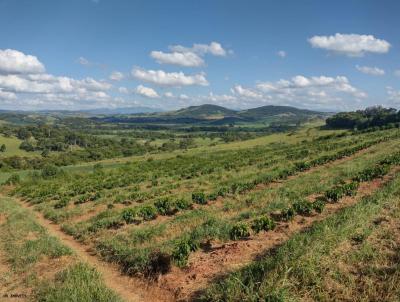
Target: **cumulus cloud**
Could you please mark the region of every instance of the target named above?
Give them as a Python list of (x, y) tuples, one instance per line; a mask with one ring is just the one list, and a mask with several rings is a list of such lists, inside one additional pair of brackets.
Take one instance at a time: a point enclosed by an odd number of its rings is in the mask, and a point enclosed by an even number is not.
[(377, 67), (360, 66), (356, 65), (356, 69), (361, 72), (365, 74), (367, 74), (377, 76), (382, 76), (386, 73), (385, 72), (384, 70)]
[(259, 99), (263, 98), (263, 95), (260, 93), (254, 90), (247, 88), (245, 88), (240, 85), (235, 85), (231, 90), (232, 93), (240, 96), (243, 97), (255, 99)]
[(329, 77), (325, 76), (313, 77), (306, 77), (301, 75), (297, 75), (289, 80), (282, 79), (276, 82), (259, 82), (256, 87), (261, 91), (268, 93), (272, 93), (289, 99), (293, 99), (301, 95), (316, 96), (326, 96), (328, 91), (332, 93), (345, 93), (357, 98), (364, 98), (367, 96), (365, 92), (359, 90), (351, 85), (346, 76)]
[(44, 65), (40, 62), (36, 56), (28, 55), (16, 50), (11, 49), (7, 49), (3, 50), (0, 49), (0, 74), (29, 74), (42, 73), (46, 71)]
[(119, 87), (118, 89), (119, 93), (126, 94), (130, 93), (129, 92), (129, 90), (125, 87)]
[(400, 104), (400, 91), (394, 89), (393, 87), (389, 86), (385, 88), (388, 96), (389, 101), (390, 101), (397, 105)]
[(179, 45), (176, 45), (170, 46), (170, 50), (172, 51), (184, 53), (185, 52), (191, 52), (196, 53), (202, 55), (207, 54), (211, 54), (215, 56), (226, 56), (228, 51), (224, 49), (220, 43), (216, 42), (211, 42), (209, 45), (205, 44), (195, 44), (190, 48)]
[(151, 57), (161, 64), (169, 64), (182, 66), (187, 67), (199, 67), (204, 65), (204, 60), (202, 57), (206, 54), (210, 54), (216, 56), (227, 56), (228, 51), (224, 49), (220, 43), (216, 42), (212, 42), (209, 44), (195, 44), (191, 47), (185, 47), (181, 45), (177, 45), (169, 46), (171, 52), (153, 51), (150, 54)]
[(305, 108), (314, 108), (325, 109), (340, 108), (344, 110), (351, 109), (363, 99), (367, 97), (366, 93), (352, 86), (348, 79), (344, 76), (330, 77), (326, 76), (308, 77), (302, 75), (298, 75), (288, 79), (283, 79), (273, 82), (259, 82), (253, 87), (245, 87), (241, 85), (235, 85), (231, 90), (231, 95), (217, 95), (210, 94), (207, 99), (222, 105), (225, 103), (235, 108), (240, 108), (260, 106), (268, 104), (274, 104), (294, 106)]
[(331, 51), (339, 54), (346, 55), (352, 57), (358, 57), (362, 56), (366, 53), (376, 53), (380, 54), (388, 52), (390, 47), (390, 43), (382, 39), (378, 39), (371, 35), (347, 34), (343, 34), (337, 33), (332, 36), (314, 36), (308, 40), (311, 45), (315, 48), (319, 48)]
[(157, 92), (153, 89), (149, 87), (146, 87), (142, 85), (140, 85), (136, 87), (135, 92), (138, 94), (148, 98), (159, 98), (159, 96)]
[(400, 70), (395, 70), (394, 73), (394, 75), (400, 77)]
[(285, 51), (281, 50), (277, 52), (277, 55), (282, 58), (284, 58), (288, 55), (287, 54)]
[(164, 96), (167, 98), (174, 98), (174, 94), (171, 92), (166, 92), (165, 94), (164, 92)]
[(164, 86), (192, 86), (190, 85), (208, 86), (209, 84), (204, 73), (200, 73), (192, 75), (186, 75), (182, 72), (175, 72), (169, 73), (162, 70), (147, 70), (139, 68), (133, 68), (132, 72), (131, 72), (134, 77), (140, 80), (152, 83), (157, 85)]
[(160, 51), (152, 51), (150, 54), (151, 57), (155, 59), (158, 63), (163, 64), (169, 64), (182, 66), (187, 67), (198, 67), (204, 65), (204, 61), (200, 56), (193, 52), (177, 52), (167, 53)]
[[(0, 78), (0, 99), (3, 105), (11, 106), (11, 108), (17, 108), (17, 106), (21, 106), (26, 109), (26, 106), (38, 106), (58, 108), (61, 106), (73, 106), (78, 104), (83, 105), (91, 103), (97, 105), (112, 101), (112, 97), (106, 92), (112, 88), (112, 85), (104, 81), (99, 81), (89, 77), (82, 79), (75, 79), (63, 76), (56, 76), (45, 73), (45, 66), (33, 56), (24, 54), (18, 51), (0, 50), (1, 55), (0, 63), (1, 67)], [(8, 60), (4, 61), (5, 57)]]
[(114, 71), (110, 74), (109, 78), (110, 80), (115, 81), (120, 81), (124, 78), (124, 74), (118, 71)]
[(220, 94), (215, 94), (212, 92), (210, 92), (209, 95), (205, 96), (204, 98), (214, 103), (221, 103), (223, 104), (233, 102), (237, 100), (237, 98), (233, 95), (224, 94), (218, 95)]
[(0, 89), (0, 100), (15, 100), (17, 98), (15, 94), (15, 93), (3, 91), (4, 90)]
[(12, 75), (0, 75), (0, 88), (10, 92), (27, 93), (40, 93), (44, 94), (49, 93), (71, 93), (89, 91), (102, 91), (110, 89), (111, 85), (108, 83), (95, 80), (91, 78), (87, 78), (80, 80), (73, 79), (68, 77), (58, 77), (46, 74), (32, 75), (23, 76), (10, 74)]

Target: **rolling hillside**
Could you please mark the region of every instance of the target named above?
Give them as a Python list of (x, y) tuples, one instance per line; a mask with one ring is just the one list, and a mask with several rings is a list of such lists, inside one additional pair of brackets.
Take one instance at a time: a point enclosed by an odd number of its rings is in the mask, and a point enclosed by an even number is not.
[(238, 111), (215, 105), (209, 104), (193, 106), (173, 111), (158, 113), (129, 115), (107, 116), (100, 119), (110, 122), (140, 123), (183, 124), (216, 124), (220, 125), (242, 123), (272, 122), (276, 121), (283, 122), (303, 122), (309, 119), (318, 117), (324, 118), (330, 115), (328, 113), (313, 111), (287, 106), (276, 106), (270, 105)]

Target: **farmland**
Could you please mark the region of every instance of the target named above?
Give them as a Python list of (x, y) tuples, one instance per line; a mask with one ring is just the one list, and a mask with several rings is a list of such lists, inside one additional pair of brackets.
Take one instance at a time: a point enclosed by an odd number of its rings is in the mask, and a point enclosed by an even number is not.
[[(1, 249), (2, 267), (12, 267), (6, 279), (8, 286), (19, 277), (18, 289), (34, 300), (55, 301), (72, 294), (82, 301), (152, 300), (157, 301), (193, 300), (208, 301), (255, 301), (330, 300), (331, 295), (347, 301), (360, 292), (359, 301), (379, 299), (385, 292), (385, 301), (396, 301), (400, 293), (398, 260), (399, 236), (397, 228), (400, 206), (398, 198), (400, 163), (400, 132), (396, 124), (360, 130), (348, 129), (325, 129), (323, 120), (311, 119), (295, 128), (235, 141), (219, 141), (214, 145), (198, 143), (189, 148), (170, 150), (150, 150), (144, 154), (114, 157), (69, 165), (46, 165), (30, 169), (12, 169), (3, 171), (0, 236), (5, 239)], [(83, 277), (88, 285), (86, 290), (72, 284)], [(41, 265), (53, 267), (44, 277), (38, 271)], [(201, 141), (209, 141), (210, 133), (202, 133)], [(123, 127), (119, 120), (116, 127)]]

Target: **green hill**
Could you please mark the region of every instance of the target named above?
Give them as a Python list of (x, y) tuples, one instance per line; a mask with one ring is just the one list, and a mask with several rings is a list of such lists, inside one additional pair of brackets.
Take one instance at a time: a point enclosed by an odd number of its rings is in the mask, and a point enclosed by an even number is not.
[(183, 117), (188, 118), (213, 119), (222, 118), (228, 116), (237, 116), (237, 111), (225, 108), (225, 107), (209, 104), (203, 104), (205, 105), (192, 106), (174, 111), (160, 114), (160, 115), (165, 116)]
[(273, 116), (292, 116), (305, 117), (310, 116), (325, 115), (325, 113), (314, 111), (287, 106), (282, 106), (268, 105), (265, 106), (244, 110), (237, 113), (241, 117), (250, 119), (257, 120)]

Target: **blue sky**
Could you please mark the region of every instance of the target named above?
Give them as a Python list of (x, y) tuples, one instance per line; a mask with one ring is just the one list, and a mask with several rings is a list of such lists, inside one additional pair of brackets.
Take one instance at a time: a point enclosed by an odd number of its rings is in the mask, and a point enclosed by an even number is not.
[(145, 106), (171, 109), (210, 102), (232, 108), (246, 108), (272, 104), (326, 110), (350, 110), (378, 104), (399, 108), (400, 100), (400, 1), (198, 1), (48, 0), (0, 0), (0, 109), (84, 109), (88, 108)]

